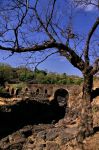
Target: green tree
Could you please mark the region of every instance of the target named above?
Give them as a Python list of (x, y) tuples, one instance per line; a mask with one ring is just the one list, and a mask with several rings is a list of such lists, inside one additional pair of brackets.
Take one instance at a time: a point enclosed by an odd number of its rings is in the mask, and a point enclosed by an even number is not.
[(0, 63), (0, 84), (3, 85), (4, 85), (4, 84), (7, 80), (9, 82), (12, 78), (13, 80), (13, 70), (11, 66), (7, 64)]
[(34, 75), (32, 71), (29, 69), (23, 66), (19, 66), (21, 67), (17, 68), (16, 72), (19, 80), (22, 81), (26, 81), (33, 80), (34, 79)]

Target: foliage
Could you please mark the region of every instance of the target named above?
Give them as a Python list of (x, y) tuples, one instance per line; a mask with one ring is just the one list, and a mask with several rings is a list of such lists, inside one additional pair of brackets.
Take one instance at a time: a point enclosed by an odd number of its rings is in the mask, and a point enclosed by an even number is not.
[(5, 82), (11, 80), (13, 77), (13, 70), (10, 65), (6, 64), (0, 63), (0, 84), (3, 85), (4, 83)]
[[(41, 70), (37, 69), (33, 71), (30, 69), (23, 66), (21, 66), (17, 68), (13, 68), (10, 66), (6, 64), (0, 64), (0, 78), (4, 85), (5, 82), (11, 82), (12, 80), (16, 81), (14, 80), (21, 82), (27, 82), (31, 81), (33, 83), (50, 84), (76, 84), (80, 85), (82, 83), (83, 79), (79, 77), (75, 76), (69, 76), (65, 73), (61, 74), (53, 73), (54, 72), (47, 73), (47, 71), (43, 70)], [(25, 85), (16, 84), (12, 84), (15, 86), (17, 85), (21, 87)]]
[(17, 69), (16, 70), (17, 75), (19, 80), (22, 81), (28, 81), (33, 79), (34, 77), (34, 76), (33, 72), (29, 69), (27, 69), (27, 68), (23, 66), (24, 67), (20, 67)]
[(26, 84), (23, 82), (19, 83), (10, 85), (12, 86), (12, 88), (16, 89), (20, 89), (20, 90), (26, 87)]

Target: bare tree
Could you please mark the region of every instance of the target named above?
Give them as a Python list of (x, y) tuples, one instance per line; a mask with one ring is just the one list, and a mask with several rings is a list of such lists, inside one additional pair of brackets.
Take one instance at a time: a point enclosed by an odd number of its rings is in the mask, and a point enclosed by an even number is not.
[[(74, 33), (72, 19), (74, 16), (74, 12), (76, 12), (78, 7), (84, 6), (88, 7), (89, 4), (94, 5), (97, 9), (99, 5), (99, 1), (90, 1), (90, 3), (86, 3), (86, 1), (76, 0), (73, 4), (73, 0), (69, 1), (67, 0), (63, 0), (62, 3), (58, 0), (47, 0), (49, 1), (43, 0), (10, 0), (2, 3), (0, 7), (0, 18), (1, 22), (0, 27), (0, 51), (10, 51), (13, 55), (15, 52), (20, 53), (30, 52), (32, 58), (36, 52), (40, 52), (42, 54), (46, 54), (45, 58), (41, 62), (53, 54), (59, 53), (58, 54), (65, 57), (73, 66), (79, 69), (82, 73), (84, 78), (83, 89), (83, 102), (81, 120), (81, 124), (80, 135), (84, 137), (90, 135), (93, 131), (92, 109), (91, 108), (92, 95), (93, 81), (93, 77), (99, 70), (99, 35), (94, 36), (97, 30), (98, 35), (99, 33), (98, 29), (99, 21), (99, 16), (97, 15), (93, 24), (87, 35), (87, 37), (83, 38), (80, 33)], [(81, 44), (83, 48), (79, 50), (80, 44)], [(98, 8), (96, 11), (98, 12)], [(94, 53), (94, 58), (93, 56)]]

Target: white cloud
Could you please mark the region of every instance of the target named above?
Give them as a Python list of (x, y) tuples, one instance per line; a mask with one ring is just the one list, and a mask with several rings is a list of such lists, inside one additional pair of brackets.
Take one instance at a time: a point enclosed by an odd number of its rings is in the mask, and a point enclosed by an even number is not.
[(96, 9), (94, 5), (87, 5), (89, 6), (85, 7), (85, 11), (92, 11)]
[[(98, 5), (97, 2), (97, 0), (91, 0), (92, 4), (91, 5), (89, 0), (85, 1), (87, 0), (78, 0), (74, 1), (76, 0), (72, 0), (70, 1), (74, 3), (74, 6), (76, 4), (78, 8), (79, 9), (81, 9), (85, 11), (93, 11), (97, 9), (96, 5)], [(77, 4), (78, 4), (79, 5), (77, 5)]]

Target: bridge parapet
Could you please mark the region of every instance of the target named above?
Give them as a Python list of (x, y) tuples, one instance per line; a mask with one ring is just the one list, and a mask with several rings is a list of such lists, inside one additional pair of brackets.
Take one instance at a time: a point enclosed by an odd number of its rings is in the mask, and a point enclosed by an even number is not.
[(6, 86), (6, 90), (9, 91), (10, 94), (14, 96), (22, 96), (29, 95), (33, 98), (31, 99), (47, 100), (52, 101), (55, 97), (55, 93), (57, 90), (61, 91), (59, 90), (60, 88), (62, 92), (62, 89), (66, 91), (68, 94), (68, 103), (69, 107), (71, 104), (71, 100), (73, 101), (74, 96), (75, 96), (79, 95), (81, 91), (81, 87), (78, 85), (65, 85), (49, 84), (28, 84), (24, 87), (22, 89), (14, 88), (13, 88), (11, 84), (9, 84)]

